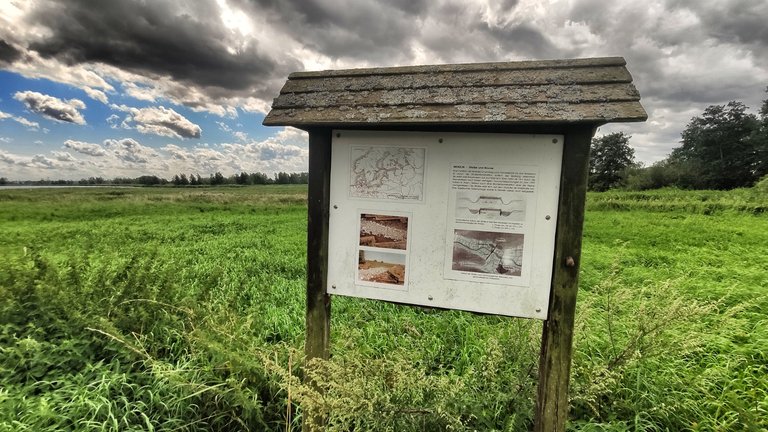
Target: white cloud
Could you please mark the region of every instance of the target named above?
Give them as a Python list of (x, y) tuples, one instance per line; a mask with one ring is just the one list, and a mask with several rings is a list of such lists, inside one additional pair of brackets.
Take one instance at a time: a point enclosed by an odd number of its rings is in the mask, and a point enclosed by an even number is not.
[(89, 87), (85, 86), (83, 89), (87, 95), (93, 99), (101, 102), (105, 104), (108, 104), (108, 100), (107, 96), (103, 91), (99, 90)]
[(16, 164), (17, 162), (17, 156), (13, 155), (2, 150), (0, 150), (0, 161), (5, 163), (8, 164)]
[(130, 138), (126, 138), (118, 140), (110, 139), (104, 141), (104, 147), (110, 151), (115, 157), (125, 162), (140, 164), (147, 164), (151, 159), (160, 156), (152, 148), (145, 146)]
[(233, 132), (232, 128), (227, 124), (223, 122), (219, 121), (216, 121), (216, 123), (222, 131), (226, 132), (231, 133)]
[[(174, 138), (201, 138), (202, 128), (171, 108), (159, 107), (134, 108), (123, 105), (113, 105), (109, 106), (114, 109), (129, 113), (120, 126), (124, 128), (130, 128), (135, 127), (139, 132), (147, 134), (152, 134)], [(116, 125), (116, 120), (112, 115), (107, 119), (112, 125)]]
[(261, 141), (253, 141), (246, 143), (227, 143), (211, 147), (201, 146), (187, 148), (175, 145), (166, 145), (161, 149), (163, 153), (168, 155), (168, 164), (172, 172), (199, 173), (205, 175), (219, 171), (225, 174), (231, 174), (241, 172), (263, 172), (271, 175), (279, 171), (292, 172), (302, 172), (307, 170), (308, 154), (305, 143), (303, 147), (294, 143), (301, 143), (301, 138), (304, 133), (294, 129), (280, 131), (273, 136)]
[[(219, 129), (232, 135), (236, 139), (241, 142), (248, 142), (249, 138), (247, 133), (242, 131), (236, 131), (231, 128), (228, 124), (220, 121), (215, 122), (219, 127)], [(238, 126), (243, 127), (239, 123)]]
[(40, 154), (36, 154), (28, 162), (29, 166), (38, 168), (49, 169), (54, 169), (60, 166), (56, 160), (48, 158), (44, 155)]
[(248, 134), (242, 131), (234, 131), (232, 134), (238, 141), (245, 142), (249, 140)]
[(68, 148), (80, 153), (91, 156), (102, 156), (106, 155), (106, 151), (101, 145), (97, 144), (78, 141), (72, 140), (66, 140), (63, 147)]
[(13, 120), (29, 128), (34, 129), (38, 129), (39, 127), (39, 123), (31, 121), (25, 118), (16, 116), (18, 117), (13, 117)]
[(77, 160), (75, 157), (68, 152), (54, 151), (50, 152), (55, 158), (57, 160), (63, 162), (76, 162)]
[(120, 119), (119, 115), (113, 114), (106, 118), (107, 125), (108, 123), (111, 129), (116, 129), (119, 127), (118, 122)]
[(0, 120), (9, 119), (21, 124), (29, 128), (34, 129), (39, 129), (39, 123), (31, 121), (23, 117), (18, 116), (14, 116), (10, 114), (0, 111)]
[(79, 110), (85, 109), (86, 105), (80, 99), (75, 99), (63, 100), (53, 96), (47, 95), (32, 91), (15, 92), (13, 98), (25, 104), (29, 110), (55, 121), (73, 123), (81, 125), (86, 124), (85, 120)]

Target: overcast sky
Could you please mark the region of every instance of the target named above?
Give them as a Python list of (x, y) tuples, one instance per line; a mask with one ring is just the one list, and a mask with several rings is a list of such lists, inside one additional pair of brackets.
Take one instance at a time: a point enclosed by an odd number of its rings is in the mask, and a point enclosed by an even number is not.
[(584, 0), (556, 1), (534, 0), (477, 1), (459, 0), (108, 0), (0, 0), (0, 177), (19, 179), (107, 177), (151, 174), (169, 178), (178, 173), (213, 173), (305, 171), (307, 164), (307, 136), (299, 130), (260, 126), (266, 111), (291, 71), (383, 66), (618, 56), (625, 57), (649, 117), (648, 122), (603, 126), (597, 134), (621, 131), (631, 134), (637, 158), (647, 164), (662, 159), (679, 144), (680, 134), (687, 122), (709, 105), (739, 100), (757, 112), (768, 84), (768, 0)]

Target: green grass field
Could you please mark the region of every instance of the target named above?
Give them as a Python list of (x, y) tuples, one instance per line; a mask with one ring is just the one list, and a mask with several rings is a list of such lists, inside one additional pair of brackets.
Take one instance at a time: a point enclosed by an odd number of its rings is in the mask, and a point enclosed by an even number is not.
[[(531, 428), (541, 327), (540, 322), (450, 311), (437, 311), (341, 297), (333, 297), (332, 360), (314, 365), (311, 372), (324, 394), (302, 384), (306, 219), (305, 186), (267, 186), (239, 188), (113, 188), (0, 190), (0, 431), (227, 431), (300, 430), (302, 415), (326, 414), (330, 431), (525, 430)], [(755, 190), (689, 192), (664, 190), (640, 193), (610, 192), (588, 196), (571, 391), (571, 431), (768, 431), (768, 197)]]

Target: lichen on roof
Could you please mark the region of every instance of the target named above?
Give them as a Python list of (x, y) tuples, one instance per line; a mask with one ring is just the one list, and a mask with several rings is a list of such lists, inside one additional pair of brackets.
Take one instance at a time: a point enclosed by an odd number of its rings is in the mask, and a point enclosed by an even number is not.
[(486, 123), (503, 124), (520, 123), (586, 123), (598, 125), (610, 122), (643, 121), (648, 117), (639, 101), (640, 97), (622, 57), (584, 59), (420, 66), (300, 72), (290, 74), (263, 123), (269, 126), (292, 126), (302, 128), (325, 126), (337, 127), (381, 124), (394, 125), (437, 125), (443, 123), (480, 125)]

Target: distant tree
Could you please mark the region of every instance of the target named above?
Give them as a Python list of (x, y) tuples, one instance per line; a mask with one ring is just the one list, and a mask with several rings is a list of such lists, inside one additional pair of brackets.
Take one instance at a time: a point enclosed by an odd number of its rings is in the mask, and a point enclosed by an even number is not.
[(110, 183), (118, 185), (123, 184), (133, 184), (135, 180), (125, 177), (114, 177), (110, 182)]
[(213, 185), (220, 185), (225, 184), (225, 178), (222, 173), (221, 173), (217, 171), (216, 173), (211, 175), (210, 178), (210, 184)]
[(4, 185), (8, 184), (8, 179), (5, 177), (0, 177), (0, 185)]
[(235, 183), (240, 185), (244, 185), (249, 184), (249, 180), (250, 178), (249, 174), (245, 172), (241, 172), (240, 174), (236, 175), (235, 176)]
[(166, 184), (167, 180), (158, 177), (153, 175), (143, 175), (134, 179), (134, 183), (147, 186)]
[(194, 186), (200, 185), (202, 184), (201, 179), (199, 175), (192, 174), (191, 173), (189, 177), (190, 185), (196, 185)]
[(262, 185), (270, 183), (270, 179), (265, 173), (259, 172), (255, 172), (257, 173), (251, 173), (249, 177), (250, 177), (249, 181), (251, 185), (252, 184)]
[(275, 174), (275, 183), (278, 184), (290, 184), (290, 176), (288, 173), (284, 172), (280, 172)]
[(684, 187), (715, 189), (730, 189), (738, 187), (750, 186), (760, 178), (761, 165), (765, 165), (760, 156), (759, 122), (756, 116), (746, 112), (747, 108), (742, 102), (732, 101), (725, 105), (712, 105), (706, 108), (701, 116), (692, 118), (682, 133), (681, 146), (674, 149), (668, 160), (684, 170), (696, 174), (690, 184), (680, 184)]
[(589, 179), (588, 184), (590, 190), (602, 191), (621, 186), (626, 174), (627, 169), (635, 164), (634, 159), (634, 151), (629, 145), (629, 139), (632, 137), (621, 132), (606, 135), (592, 140), (589, 165)]
[[(754, 146), (756, 150), (756, 172), (755, 174), (757, 178), (762, 178), (768, 175), (768, 99), (764, 99), (761, 108), (759, 112), (760, 118), (758, 129), (754, 134), (752, 138)], [(768, 86), (765, 91), (768, 95)]]
[(173, 177), (171, 181), (174, 185), (179, 186), (185, 186), (190, 184), (189, 180), (185, 174), (178, 174)]

